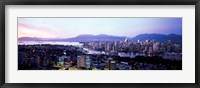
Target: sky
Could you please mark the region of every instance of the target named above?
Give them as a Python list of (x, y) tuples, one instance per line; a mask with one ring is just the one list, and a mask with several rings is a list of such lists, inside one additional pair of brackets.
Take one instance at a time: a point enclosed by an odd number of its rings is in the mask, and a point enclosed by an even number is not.
[(149, 34), (153, 33), (162, 34), (175, 34), (182, 35), (182, 18), (18, 18), (18, 38), (23, 37), (28, 37), (49, 38), (70, 38), (75, 37), (79, 35), (86, 34), (90, 34), (95, 35), (104, 34), (116, 36), (119, 36), (134, 37), (140, 34), (145, 34), (145, 33)]

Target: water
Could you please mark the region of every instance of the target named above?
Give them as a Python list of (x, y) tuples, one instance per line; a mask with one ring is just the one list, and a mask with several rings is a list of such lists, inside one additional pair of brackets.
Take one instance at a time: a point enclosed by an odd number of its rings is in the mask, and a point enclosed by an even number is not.
[[(76, 42), (56, 42), (42, 41), (24, 41), (22, 42), (18, 42), (19, 45), (29, 45), (40, 44), (44, 44), (59, 45), (69, 45), (76, 46), (82, 48), (86, 51), (87, 51), (87, 54), (92, 54), (101, 55), (99, 54), (110, 55), (104, 51), (97, 51), (85, 48), (84, 48), (82, 43)], [(134, 58), (135, 56), (135, 54), (133, 53), (122, 53), (124, 52), (117, 54), (121, 57), (130, 57)]]
[(85, 48), (82, 48), (88, 52), (87, 54), (98, 54), (96, 55), (104, 54), (108, 55), (109, 54), (103, 51), (97, 51)]
[(88, 52), (88, 54), (107, 54), (104, 52), (102, 52), (89, 49), (85, 48), (83, 48), (83, 44), (78, 42), (56, 42), (42, 41), (24, 41), (22, 42), (18, 42), (18, 45), (30, 45), (41, 44), (45, 44), (58, 45), (69, 45), (76, 46), (82, 48)]
[(22, 42), (18, 42), (18, 45), (28, 45), (41, 44), (45, 44), (58, 45), (68, 45), (77, 46), (81, 46), (79, 47), (83, 46), (83, 44), (78, 42), (56, 42), (42, 41), (24, 41)]

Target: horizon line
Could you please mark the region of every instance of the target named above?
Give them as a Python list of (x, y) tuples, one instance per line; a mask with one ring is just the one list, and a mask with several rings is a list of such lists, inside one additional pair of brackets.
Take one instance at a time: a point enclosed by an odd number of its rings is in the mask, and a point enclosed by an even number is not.
[[(82, 34), (75, 36), (76, 37), (83, 35), (89, 35), (93, 36), (104, 35), (110, 36), (123, 37), (130, 38), (134, 38), (134, 37), (120, 36), (113, 35), (105, 34), (95, 34), (97, 35), (93, 34)], [(135, 37), (139, 35), (146, 34), (158, 34), (165, 35), (169, 35), (173, 34), (182, 36), (182, 34), (178, 34), (172, 33), (168, 34), (156, 33), (141, 33), (143, 34), (139, 34), (135, 36)], [(58, 38), (43, 38), (44, 39), (67, 39), (65, 38), (60, 38), (56, 37)], [(43, 37), (30, 37), (26, 36), (29, 38), (41, 38)], [(24, 37), (17, 37), (20, 38), (26, 38)], [(75, 37), (70, 37), (70, 38), (74, 38)]]

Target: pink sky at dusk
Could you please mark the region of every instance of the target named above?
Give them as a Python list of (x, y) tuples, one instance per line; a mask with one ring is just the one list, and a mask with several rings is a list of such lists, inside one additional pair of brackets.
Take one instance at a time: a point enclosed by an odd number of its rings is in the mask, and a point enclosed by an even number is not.
[(23, 37), (28, 37), (49, 38), (70, 38), (75, 37), (79, 35), (86, 34), (90, 34), (94, 35), (105, 34), (109, 35), (120, 36), (133, 37), (139, 34), (150, 33), (167, 34), (171, 34), (171, 33), (175, 34), (182, 35), (182, 18), (18, 18), (18, 38)]
[(58, 38), (65, 37), (61, 35), (65, 35), (64, 34), (58, 31), (56, 31), (46, 27), (35, 26), (30, 24), (25, 23), (23, 20), (18, 20), (18, 38), (23, 37), (31, 37), (46, 38)]

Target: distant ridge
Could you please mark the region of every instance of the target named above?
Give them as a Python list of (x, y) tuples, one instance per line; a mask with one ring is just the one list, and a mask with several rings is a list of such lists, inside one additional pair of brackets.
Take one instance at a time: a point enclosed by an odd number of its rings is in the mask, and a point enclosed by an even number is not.
[[(52, 39), (32, 37), (26, 37), (18, 38), (18, 41), (55, 41), (70, 42), (84, 42), (99, 41), (123, 41), (127, 38), (130, 40), (133, 38), (129, 38), (124, 36), (115, 36), (103, 34), (95, 35), (86, 34), (84, 35), (80, 35), (72, 38), (60, 39)], [(174, 43), (182, 43), (182, 35), (172, 34), (166, 35), (162, 34), (158, 34), (152, 33), (154, 34), (140, 34), (134, 37), (134, 40), (137, 41), (137, 40), (144, 41), (148, 39), (150, 40), (154, 40), (160, 42), (164, 42), (169, 40)]]
[(137, 40), (144, 41), (148, 39), (150, 40), (154, 40), (160, 42), (164, 42), (169, 40), (173, 43), (182, 43), (182, 35), (172, 34), (167, 35), (161, 34), (157, 34), (153, 33), (155, 34), (141, 34), (134, 37), (134, 40)]
[(101, 35), (80, 35), (76, 37), (72, 38), (64, 39), (61, 41), (65, 41), (78, 42), (84, 42), (99, 41), (121, 41), (126, 39), (126, 37), (116, 36), (109, 35), (103, 34), (99, 34)]
[(19, 40), (17, 41), (41, 41), (46, 39), (34, 37), (22, 37), (17, 39)]

